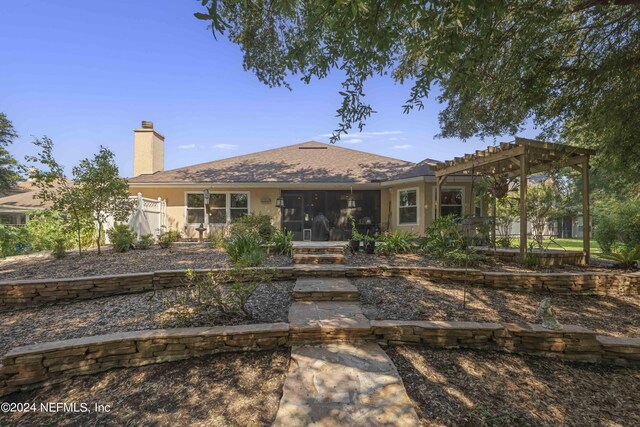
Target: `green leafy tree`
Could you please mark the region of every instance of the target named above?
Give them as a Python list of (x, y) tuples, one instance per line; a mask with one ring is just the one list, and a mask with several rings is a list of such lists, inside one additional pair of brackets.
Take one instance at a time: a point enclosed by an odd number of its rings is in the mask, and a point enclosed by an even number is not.
[(0, 113), (0, 194), (15, 186), (21, 177), (19, 173), (17, 161), (15, 159), (9, 152), (7, 148), (13, 141), (18, 136), (11, 121), (9, 121), (4, 113)]
[(444, 107), (439, 116), (442, 136), (466, 138), (474, 136), (487, 137), (516, 133), (531, 120), (542, 129), (544, 138), (559, 138), (567, 130), (588, 135), (587, 144), (599, 148), (605, 156), (614, 156), (617, 163), (640, 174), (639, 115), (636, 108), (640, 103), (640, 0), (560, 0), (554, 1), (522, 0), (481, 0), (412, 2), (399, 0), (381, 1), (202, 0), (204, 9), (194, 15), (209, 22), (214, 35), (223, 34), (243, 49), (245, 69), (253, 71), (260, 81), (270, 86), (287, 86), (290, 76), (300, 76), (305, 83), (326, 77), (334, 69), (345, 75), (340, 93), (343, 101), (337, 111), (341, 121), (331, 141), (355, 126), (361, 127), (374, 110), (365, 100), (365, 82), (374, 76), (388, 75), (399, 83), (409, 83), (404, 112), (424, 108), (424, 99), (435, 94)]
[(531, 223), (532, 233), (534, 239), (539, 247), (543, 248), (544, 232), (546, 227), (550, 219), (556, 216), (556, 210), (560, 199), (556, 186), (551, 182), (545, 181), (537, 184), (529, 185), (527, 193), (527, 209), (528, 219)]
[(30, 166), (27, 172), (38, 192), (35, 197), (44, 201), (52, 202), (52, 209), (64, 213), (65, 225), (66, 229), (73, 233), (78, 246), (79, 253), (82, 254), (83, 244), (83, 235), (87, 234), (88, 230), (94, 227), (91, 213), (85, 202), (85, 194), (82, 188), (66, 176), (63, 166), (56, 161), (53, 155), (53, 141), (46, 136), (41, 139), (34, 139), (33, 144), (41, 150), (34, 156), (27, 156), (26, 159)]
[(97, 228), (96, 243), (100, 254), (104, 230), (104, 225), (111, 217), (116, 221), (125, 220), (133, 209), (133, 202), (129, 200), (128, 185), (126, 179), (120, 178), (113, 153), (105, 147), (101, 147), (98, 154), (91, 159), (85, 159), (72, 169), (73, 178), (69, 179), (65, 174), (64, 167), (57, 162), (53, 155), (53, 141), (46, 136), (33, 142), (41, 151), (37, 156), (27, 156), (27, 160), (34, 165), (28, 171), (35, 185), (39, 190), (37, 197), (45, 201), (51, 201), (54, 209), (65, 213), (69, 228), (73, 230), (81, 253), (83, 238), (87, 232), (87, 228)]
[(74, 181), (81, 190), (81, 194), (85, 204), (97, 226), (97, 237), (96, 242), (99, 254), (101, 250), (101, 239), (103, 238), (104, 224), (112, 218), (116, 221), (126, 221), (133, 210), (134, 202), (129, 199), (128, 182), (119, 176), (119, 170), (115, 162), (115, 157), (113, 152), (106, 148), (101, 146), (99, 152), (91, 159), (83, 159), (79, 165), (73, 168)]

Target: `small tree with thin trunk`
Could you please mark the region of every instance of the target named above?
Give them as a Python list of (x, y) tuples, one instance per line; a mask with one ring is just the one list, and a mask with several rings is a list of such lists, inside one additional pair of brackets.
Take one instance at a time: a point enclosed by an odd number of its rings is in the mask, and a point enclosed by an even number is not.
[(84, 193), (80, 187), (65, 175), (64, 167), (57, 162), (53, 155), (53, 141), (46, 136), (41, 139), (34, 139), (33, 144), (40, 148), (40, 152), (35, 156), (27, 156), (26, 159), (30, 164), (26, 172), (39, 192), (34, 197), (52, 203), (53, 209), (64, 213), (65, 226), (75, 237), (78, 247), (79, 253), (82, 254), (83, 238), (95, 227), (93, 222), (91, 213), (84, 202)]
[[(119, 172), (114, 160), (114, 154), (104, 146), (92, 159), (85, 159), (72, 169), (73, 178), (69, 179), (65, 174), (64, 167), (57, 162), (53, 155), (53, 141), (47, 137), (33, 141), (42, 151), (36, 156), (27, 156), (27, 160), (33, 164), (28, 170), (28, 174), (39, 191), (36, 197), (43, 200), (52, 202), (53, 208), (65, 213), (68, 226), (76, 234), (80, 255), (82, 251), (82, 238), (86, 233), (87, 228), (97, 228), (96, 244), (101, 254), (101, 241), (104, 234), (104, 224), (110, 218), (119, 221), (125, 220), (133, 209), (133, 202), (129, 200), (128, 185), (126, 179), (119, 177)], [(44, 166), (44, 170), (35, 166), (36, 164)]]
[(114, 153), (105, 147), (101, 146), (99, 151), (91, 160), (87, 159), (82, 160), (79, 165), (73, 168), (74, 181), (82, 190), (82, 197), (91, 213), (97, 226), (97, 242), (98, 253), (101, 253), (101, 239), (104, 234), (103, 225), (111, 218), (117, 221), (125, 221), (130, 215), (133, 209), (133, 202), (129, 198), (128, 184), (126, 179), (120, 177), (118, 168), (114, 160)]

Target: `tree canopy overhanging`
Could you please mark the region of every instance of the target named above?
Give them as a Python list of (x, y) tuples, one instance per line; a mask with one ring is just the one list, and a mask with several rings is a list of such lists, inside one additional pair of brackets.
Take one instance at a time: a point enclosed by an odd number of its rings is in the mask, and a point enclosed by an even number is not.
[(439, 115), (442, 136), (466, 139), (473, 136), (486, 137), (518, 133), (530, 120), (541, 130), (541, 137), (579, 143), (600, 149), (604, 162), (618, 170), (640, 174), (640, 116), (637, 112), (640, 101), (640, 0), (479, 0), (412, 2), (397, 0), (327, 0), (307, 1), (285, 0), (203, 0), (204, 11), (194, 14), (197, 18), (210, 21), (214, 35), (223, 34), (243, 49), (245, 69), (253, 71), (260, 81), (270, 86), (286, 86), (289, 78), (299, 75), (306, 84), (314, 78), (323, 78), (336, 68), (346, 73), (340, 93), (343, 99), (337, 111), (340, 121), (331, 142), (353, 127), (361, 128), (375, 110), (364, 99), (364, 83), (374, 75), (390, 75), (395, 81), (409, 85), (404, 112), (423, 108), (425, 99), (435, 95), (444, 106)]

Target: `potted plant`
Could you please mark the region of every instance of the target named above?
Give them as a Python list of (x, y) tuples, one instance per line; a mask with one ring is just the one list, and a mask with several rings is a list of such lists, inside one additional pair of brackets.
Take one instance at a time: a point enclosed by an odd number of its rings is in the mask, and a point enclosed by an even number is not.
[(368, 231), (365, 236), (362, 236), (362, 239), (365, 243), (365, 252), (368, 254), (374, 254), (375, 252), (376, 241), (378, 237), (378, 235), (376, 234), (370, 235)]

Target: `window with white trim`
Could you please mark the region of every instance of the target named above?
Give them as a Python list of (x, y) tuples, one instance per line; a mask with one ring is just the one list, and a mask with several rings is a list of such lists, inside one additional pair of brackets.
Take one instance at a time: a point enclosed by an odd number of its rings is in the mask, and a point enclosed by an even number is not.
[(398, 190), (398, 225), (409, 224), (418, 224), (418, 210), (417, 189), (410, 189), (406, 190)]
[(203, 193), (187, 193), (186, 200), (186, 223), (193, 224), (199, 224), (204, 223), (205, 216), (204, 195)]
[[(249, 192), (211, 192), (207, 209), (209, 224), (224, 224), (249, 213)], [(186, 193), (186, 224), (197, 224), (204, 223), (205, 217), (204, 194), (199, 192)]]
[(463, 193), (462, 189), (444, 189), (441, 194), (441, 198), (442, 202), (440, 206), (441, 216), (454, 215), (459, 217), (463, 217)]

